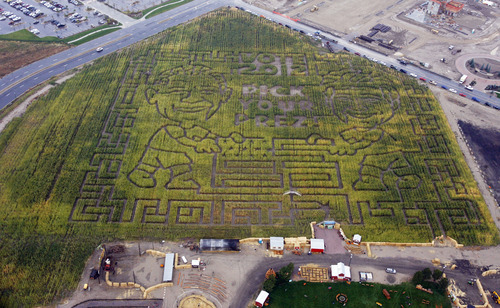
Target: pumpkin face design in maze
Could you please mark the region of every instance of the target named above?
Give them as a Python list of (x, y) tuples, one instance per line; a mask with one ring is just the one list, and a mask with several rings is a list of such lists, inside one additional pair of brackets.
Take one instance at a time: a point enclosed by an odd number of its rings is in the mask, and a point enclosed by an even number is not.
[[(335, 61), (309, 54), (265, 54), (238, 52), (209, 52), (157, 53), (152, 51), (132, 61), (117, 96), (70, 216), (72, 222), (134, 222), (170, 225), (293, 226), (312, 219), (334, 219), (353, 226), (367, 226), (369, 222), (391, 220), (419, 230), (426, 227), (430, 235), (446, 234), (456, 224), (480, 226), (483, 220), (474, 198), (466, 188), (454, 161), (448, 157), (450, 141), (442, 133), (442, 119), (435, 114), (436, 103), (429, 102), (424, 91), (415, 83), (399, 81), (395, 76), (366, 69), (347, 56), (339, 55)], [(134, 131), (136, 120), (148, 124), (148, 131)], [(302, 197), (282, 195), (289, 190), (301, 191)], [(135, 195), (124, 193), (116, 195), (117, 190), (141, 192)]]

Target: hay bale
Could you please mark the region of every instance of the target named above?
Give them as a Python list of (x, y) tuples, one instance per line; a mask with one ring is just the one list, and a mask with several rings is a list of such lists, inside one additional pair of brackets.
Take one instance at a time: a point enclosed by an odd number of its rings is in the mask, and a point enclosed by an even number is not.
[(441, 263), (441, 262), (439, 258), (435, 258), (431, 260), (431, 263), (436, 266), (440, 265)]
[(483, 271), (482, 276), (485, 277), (490, 275), (494, 275), (498, 273), (500, 271), (496, 270), (489, 270), (484, 272)]

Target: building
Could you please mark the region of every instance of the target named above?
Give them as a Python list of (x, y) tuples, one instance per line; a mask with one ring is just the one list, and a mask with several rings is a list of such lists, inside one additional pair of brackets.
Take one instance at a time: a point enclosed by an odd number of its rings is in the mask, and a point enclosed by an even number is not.
[(428, 0), (426, 8), (426, 13), (432, 15), (438, 15), (442, 9), (444, 3), (438, 0)]
[(324, 241), (324, 239), (312, 239), (310, 240), (311, 246), (310, 252), (315, 253), (323, 253), (325, 248)]
[(331, 265), (330, 272), (331, 270), (331, 278), (332, 280), (349, 281), (351, 280), (351, 274), (350, 267), (341, 262), (340, 262), (336, 264), (338, 265)]
[(270, 250), (279, 251), (283, 251), (284, 249), (284, 238), (282, 237), (270, 237)]
[(269, 294), (268, 292), (262, 290), (259, 294), (255, 302), (255, 306), (259, 307), (263, 307), (265, 304), (268, 298)]
[(239, 239), (200, 239), (200, 243), (199, 247), (202, 252), (239, 252), (240, 250), (239, 243)]
[(164, 269), (163, 278), (162, 282), (169, 282), (173, 281), (173, 274), (174, 264), (175, 254), (173, 253), (167, 253), (165, 256)]
[(459, 2), (453, 1), (449, 1), (451, 2), (446, 3), (444, 10), (446, 15), (452, 16), (456, 16), (464, 7), (464, 4)]

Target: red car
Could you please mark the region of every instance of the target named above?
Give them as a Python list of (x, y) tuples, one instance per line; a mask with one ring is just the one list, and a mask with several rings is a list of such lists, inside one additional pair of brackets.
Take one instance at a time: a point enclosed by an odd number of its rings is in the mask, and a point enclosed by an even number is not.
[(466, 95), (462, 93), (459, 93), (460, 96), (465, 97), (466, 97)]
[(422, 81), (426, 82), (426, 79), (422, 77), (418, 78)]
[(358, 56), (361, 56), (361, 54), (357, 52), (353, 53)]

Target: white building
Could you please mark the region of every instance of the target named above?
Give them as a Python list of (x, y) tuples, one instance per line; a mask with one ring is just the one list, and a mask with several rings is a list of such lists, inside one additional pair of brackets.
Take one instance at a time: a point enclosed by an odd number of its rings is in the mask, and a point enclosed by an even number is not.
[(270, 250), (281, 251), (285, 250), (284, 249), (284, 238), (282, 237), (270, 237)]
[(338, 265), (331, 265), (331, 270), (330, 268), (331, 274), (331, 279), (333, 280), (350, 281), (351, 279), (351, 272), (350, 267), (341, 262), (340, 262), (336, 264)]

